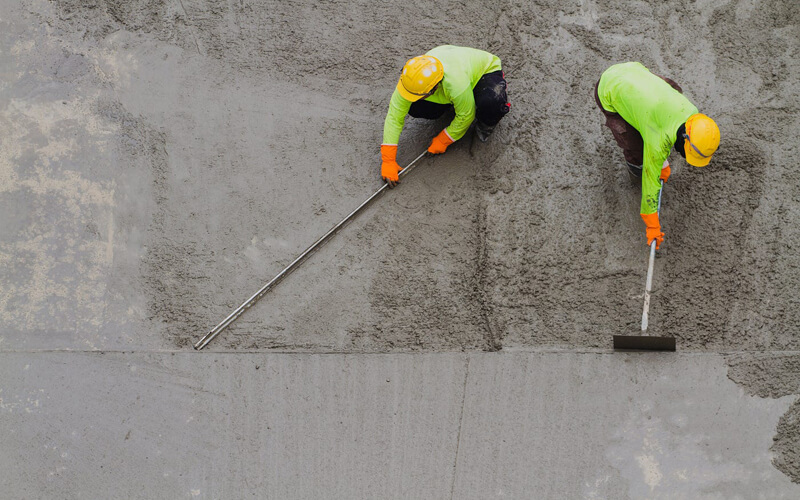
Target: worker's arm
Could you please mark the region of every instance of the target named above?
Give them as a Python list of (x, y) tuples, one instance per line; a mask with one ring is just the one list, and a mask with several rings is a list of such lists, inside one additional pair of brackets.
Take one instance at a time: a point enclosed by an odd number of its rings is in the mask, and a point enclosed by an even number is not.
[(452, 102), (455, 110), (455, 117), (445, 130), (450, 138), (454, 141), (456, 141), (463, 137), (474, 119), (476, 112), (476, 106), (472, 89), (467, 88), (460, 94), (452, 98)]
[(382, 160), (381, 171), (381, 176), (392, 188), (399, 183), (399, 174), (400, 168), (396, 160), (397, 151), (399, 139), (404, 123), (405, 117), (409, 110), (411, 102), (403, 98), (395, 88), (389, 105), (389, 109), (385, 118), (383, 140), (381, 147), (381, 156)]
[(382, 144), (389, 145), (398, 145), (401, 132), (404, 125), (405, 117), (407, 115), (412, 103), (402, 97), (395, 88), (390, 101), (388, 111), (385, 119), (384, 126), (383, 139)]
[(472, 92), (469, 88), (451, 100), (455, 111), (455, 117), (448, 127), (442, 130), (432, 141), (428, 149), (428, 153), (437, 154), (444, 153), (449, 145), (453, 143), (464, 135), (475, 117), (475, 106), (474, 97)]
[(664, 234), (661, 229), (658, 213), (658, 200), (661, 187), (660, 180), (662, 173), (662, 166), (666, 160), (666, 155), (662, 158), (659, 158), (663, 155), (656, 152), (645, 143), (644, 152), (644, 161), (642, 179), (642, 197), (641, 201), (640, 214), (646, 226), (646, 232), (647, 244), (650, 245), (655, 238), (658, 249), (664, 240)]

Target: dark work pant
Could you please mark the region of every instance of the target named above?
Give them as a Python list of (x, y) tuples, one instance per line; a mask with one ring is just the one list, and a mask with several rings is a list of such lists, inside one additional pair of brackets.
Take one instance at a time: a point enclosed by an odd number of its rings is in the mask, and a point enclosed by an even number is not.
[[(510, 109), (506, 91), (507, 85), (502, 70), (483, 75), (474, 88), (473, 93), (476, 105), (476, 119), (486, 125), (495, 126)], [(409, 115), (416, 118), (439, 119), (444, 113), (453, 108), (453, 104), (439, 104), (422, 99), (411, 104)]]
[[(640, 133), (631, 125), (622, 118), (619, 114), (610, 112), (604, 109), (599, 99), (598, 91), (599, 79), (594, 89), (594, 95), (598, 108), (602, 111), (606, 118), (605, 124), (611, 131), (618, 145), (623, 151), (626, 162), (633, 165), (639, 166), (643, 166), (643, 140)], [(660, 77), (676, 90), (682, 93), (681, 87), (675, 82), (668, 78)]]

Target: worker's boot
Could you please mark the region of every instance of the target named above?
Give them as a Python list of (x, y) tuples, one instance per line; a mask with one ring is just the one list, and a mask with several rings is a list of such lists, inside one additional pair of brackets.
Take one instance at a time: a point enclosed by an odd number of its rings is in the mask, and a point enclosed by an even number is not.
[(475, 131), (477, 136), (481, 142), (486, 142), (493, 131), (496, 125), (489, 126), (477, 120), (476, 119), (476, 124)]
[(641, 184), (642, 174), (643, 170), (641, 165), (635, 165), (629, 162), (626, 162), (628, 168), (630, 180), (633, 185)]

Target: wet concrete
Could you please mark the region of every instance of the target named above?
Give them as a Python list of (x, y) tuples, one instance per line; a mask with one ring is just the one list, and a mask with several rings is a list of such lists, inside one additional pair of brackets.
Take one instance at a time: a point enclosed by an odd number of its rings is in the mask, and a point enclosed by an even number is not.
[[(675, 335), (682, 353), (735, 353), (730, 377), (749, 393), (768, 400), (795, 395), (800, 293), (800, 232), (792, 222), (799, 216), (800, 186), (792, 169), (797, 155), (800, 9), (794, 2), (704, 1), (693, 2), (496, 2), (489, 13), (480, 5), (273, 2), (90, 1), (1, 1), (0, 45), (0, 348), (3, 352), (74, 351), (183, 351), (380, 186), (378, 150), (386, 104), (404, 60), (443, 42), (474, 46), (499, 54), (507, 75), (512, 109), (486, 145), (465, 137), (442, 156), (427, 160), (210, 345), (209, 350), (360, 353), (545, 350), (607, 352), (613, 334), (638, 331), (647, 254), (636, 189), (630, 186), (622, 159), (590, 95), (605, 66), (633, 59), (679, 82), (690, 99), (720, 124), (723, 144), (709, 167), (695, 170), (676, 156), (664, 196), (663, 226), (668, 237), (656, 263), (650, 326), (653, 333)], [(800, 483), (796, 404), (775, 423), (774, 466)], [(444, 124), (409, 119), (399, 147), (401, 165), (416, 156)], [(770, 363), (770, 389), (756, 369), (765, 358), (788, 361)], [(426, 14), (408, 24), (409, 8)]]

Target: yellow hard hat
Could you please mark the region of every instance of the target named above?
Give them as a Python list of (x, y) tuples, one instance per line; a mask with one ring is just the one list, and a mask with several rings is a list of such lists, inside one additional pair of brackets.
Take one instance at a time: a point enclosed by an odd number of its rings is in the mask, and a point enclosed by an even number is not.
[(422, 55), (410, 59), (404, 66), (397, 86), (397, 90), (403, 98), (413, 102), (428, 96), (437, 84), (442, 80), (443, 74), (443, 67), (441, 62), (435, 57), (428, 55)]
[(711, 157), (718, 148), (720, 141), (720, 130), (714, 121), (709, 117), (701, 113), (697, 113), (688, 118), (685, 125), (686, 131), (684, 135), (684, 149), (687, 162), (691, 165), (698, 167), (706, 166), (710, 161)]

